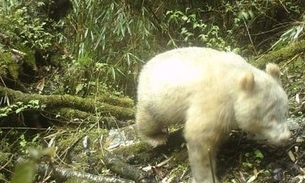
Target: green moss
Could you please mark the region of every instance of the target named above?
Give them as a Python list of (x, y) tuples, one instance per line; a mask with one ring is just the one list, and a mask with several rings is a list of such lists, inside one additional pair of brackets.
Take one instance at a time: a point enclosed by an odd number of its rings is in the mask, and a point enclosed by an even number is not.
[[(11, 77), (16, 80), (18, 78), (19, 74), (19, 66), (16, 60), (13, 59), (13, 55), (9, 52), (1, 52), (0, 55), (0, 64), (1, 68), (5, 68), (5, 70), (8, 72), (4, 72), (6, 76), (7, 73), (10, 74)], [(0, 69), (2, 70), (4, 69)]]

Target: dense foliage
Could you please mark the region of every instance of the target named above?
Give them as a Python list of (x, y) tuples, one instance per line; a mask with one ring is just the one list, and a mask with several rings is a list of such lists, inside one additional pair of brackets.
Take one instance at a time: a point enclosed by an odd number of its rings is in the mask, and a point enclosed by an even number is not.
[[(137, 75), (142, 64), (154, 54), (171, 48), (185, 46), (204, 46), (216, 48), (223, 50), (234, 50), (246, 56), (255, 55), (270, 49), (278, 49), (291, 42), (303, 37), (304, 19), (303, 9), (305, 5), (302, 1), (250, 1), (246, 0), (238, 1), (229, 1), (225, 0), (215, 1), (119, 1), (80, 0), (50, 1), (18, 1), (12, 0), (3, 2), (0, 7), (1, 45), (1, 76), (11, 81), (19, 83), (19, 88), (26, 88), (33, 83), (39, 82), (43, 78), (57, 87), (49, 92), (78, 94), (86, 96), (97, 92), (96, 85), (103, 83), (127, 94), (134, 95)], [(57, 74), (62, 74), (61, 79), (57, 78)]]

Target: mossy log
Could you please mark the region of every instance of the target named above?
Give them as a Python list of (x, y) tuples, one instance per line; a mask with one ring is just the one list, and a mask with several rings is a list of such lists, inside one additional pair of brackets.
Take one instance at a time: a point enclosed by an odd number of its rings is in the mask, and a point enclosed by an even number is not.
[(279, 64), (282, 62), (288, 61), (296, 55), (300, 54), (300, 53), (304, 52), (305, 48), (305, 40), (301, 40), (301, 41), (296, 42), (286, 46), (281, 49), (274, 51), (272, 51), (266, 54), (260, 55), (259, 58), (253, 59), (256, 60), (252, 63), (259, 68), (263, 68), (266, 64), (267, 63), (271, 62), (274, 63)]
[(48, 95), (32, 94), (28, 94), (1, 86), (0, 87), (0, 96), (6, 96), (14, 102), (22, 102), (26, 104), (32, 100), (38, 100), (42, 104), (47, 106), (44, 110), (51, 110), (53, 111), (57, 109), (68, 108), (94, 114), (98, 113), (103, 116), (113, 116), (117, 119), (122, 120), (132, 119), (134, 116), (134, 108), (133, 101), (126, 97), (113, 97), (87, 98), (83, 98), (76, 96), (66, 95), (68, 94), (62, 95)]

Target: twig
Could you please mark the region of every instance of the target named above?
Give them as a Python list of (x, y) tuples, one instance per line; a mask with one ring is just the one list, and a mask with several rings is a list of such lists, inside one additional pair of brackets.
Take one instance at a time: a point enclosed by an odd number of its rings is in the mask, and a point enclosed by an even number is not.
[(296, 55), (292, 58), (283, 64), (280, 69), (283, 69), (284, 68), (298, 57), (299, 57), (299, 54)]
[(80, 172), (67, 168), (65, 168), (57, 166), (51, 167), (50, 165), (44, 164), (39, 164), (37, 165), (39, 174), (40, 173), (47, 174), (49, 173), (46, 172), (50, 172), (49, 175), (52, 177), (69, 178), (75, 178), (88, 180), (99, 183), (99, 182), (104, 183), (134, 183), (134, 181), (129, 180), (125, 179), (112, 177), (108, 177), (101, 175), (95, 175), (87, 173)]

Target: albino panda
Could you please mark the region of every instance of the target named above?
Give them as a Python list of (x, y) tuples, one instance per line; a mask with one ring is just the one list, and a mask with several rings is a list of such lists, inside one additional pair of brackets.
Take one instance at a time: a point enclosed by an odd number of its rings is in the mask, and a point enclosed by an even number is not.
[(286, 123), (288, 112), (288, 98), (281, 85), (279, 68), (274, 64), (267, 64), (265, 73), (249, 64), (239, 55), (229, 52), (223, 52), (207, 48), (191, 47), (176, 49), (160, 54), (149, 60), (142, 70), (139, 77), (137, 110), (136, 117), (136, 122), (139, 133), (151, 146), (165, 145), (167, 138), (166, 128), (170, 125), (176, 123), (184, 123), (184, 136), (188, 145), (189, 159), (193, 175), (193, 183), (213, 183), (213, 179), (218, 182), (217, 178), (212, 175), (211, 166), (216, 171), (216, 152), (221, 142), (226, 139), (232, 128), (239, 128), (245, 131), (262, 135), (272, 143), (280, 144), (290, 139), (290, 132)]

